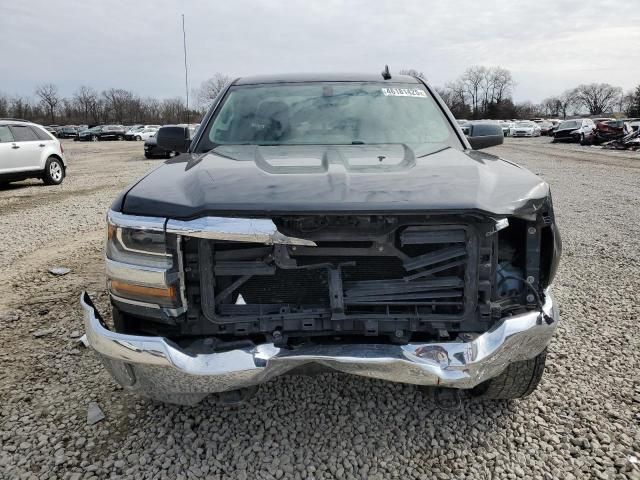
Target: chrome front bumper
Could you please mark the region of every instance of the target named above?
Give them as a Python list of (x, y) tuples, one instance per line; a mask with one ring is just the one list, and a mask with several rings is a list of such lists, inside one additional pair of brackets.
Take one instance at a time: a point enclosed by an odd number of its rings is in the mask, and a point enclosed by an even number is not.
[(397, 382), (421, 385), (469, 389), (499, 374), (511, 363), (532, 358), (541, 353), (551, 340), (559, 319), (558, 310), (551, 296), (547, 291), (544, 310), (554, 321), (548, 325), (536, 311), (505, 318), (487, 332), (467, 342), (414, 343), (405, 345), (375, 344), (306, 344), (292, 350), (279, 348), (270, 343), (218, 353), (194, 354), (183, 350), (166, 338), (126, 335), (108, 330), (86, 292), (80, 297), (84, 312), (87, 340), (117, 381), (125, 388), (151, 397), (160, 398), (190, 394), (203, 397), (208, 393), (228, 391), (260, 384), (303, 365), (314, 364), (345, 373)]

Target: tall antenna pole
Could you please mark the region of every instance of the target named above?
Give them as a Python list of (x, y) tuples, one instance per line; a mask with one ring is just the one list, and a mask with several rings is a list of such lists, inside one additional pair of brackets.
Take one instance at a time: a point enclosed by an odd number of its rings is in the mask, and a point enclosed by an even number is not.
[(191, 123), (190, 122), (189, 99), (188, 76), (187, 57), (186, 40), (185, 25), (185, 21), (184, 14), (182, 14), (183, 43), (184, 57), (185, 80), (186, 100), (187, 124)]

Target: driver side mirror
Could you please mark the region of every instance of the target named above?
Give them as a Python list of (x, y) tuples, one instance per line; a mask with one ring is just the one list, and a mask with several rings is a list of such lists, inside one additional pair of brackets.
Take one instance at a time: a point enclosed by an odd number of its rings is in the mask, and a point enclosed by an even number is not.
[(482, 149), (503, 144), (504, 138), (502, 127), (499, 125), (487, 123), (477, 123), (468, 125), (468, 133), (466, 133), (467, 138), (471, 146), (475, 150)]
[(159, 148), (169, 151), (183, 153), (187, 152), (191, 142), (188, 127), (172, 126), (168, 126), (160, 128), (155, 135), (157, 139), (157, 144)]

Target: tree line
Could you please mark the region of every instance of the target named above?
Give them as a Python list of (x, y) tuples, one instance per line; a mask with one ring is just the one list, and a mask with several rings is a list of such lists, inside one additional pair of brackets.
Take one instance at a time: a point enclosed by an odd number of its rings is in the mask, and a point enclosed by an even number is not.
[(499, 119), (544, 117), (565, 118), (572, 115), (596, 115), (620, 113), (630, 117), (640, 117), (640, 84), (635, 90), (624, 93), (622, 88), (605, 83), (581, 84), (574, 88), (566, 90), (562, 94), (544, 99), (539, 105), (528, 101), (514, 103), (512, 94), (516, 84), (509, 70), (499, 67), (474, 66), (469, 68), (456, 80), (436, 89), (456, 118), (477, 119)]
[[(110, 88), (100, 92), (88, 86), (81, 86), (69, 97), (62, 96), (56, 85), (49, 83), (36, 87), (33, 97), (0, 95), (0, 117), (22, 118), (45, 124), (131, 124), (135, 123), (162, 124), (196, 122), (207, 109), (218, 94), (233, 78), (221, 73), (217, 73), (191, 92), (198, 103), (188, 109), (182, 97), (160, 99), (152, 97), (141, 97), (128, 90), (120, 88)], [(620, 112), (629, 117), (640, 117), (640, 84), (635, 90), (624, 93), (622, 88), (605, 83), (583, 84), (545, 99), (539, 105), (528, 101), (515, 103), (512, 96), (516, 83), (510, 71), (501, 67), (471, 66), (456, 80), (435, 89), (457, 118), (472, 119), (499, 119), (545, 117), (563, 118), (573, 115), (598, 115)], [(399, 73), (426, 79), (424, 73), (415, 69), (403, 69)]]
[(0, 118), (6, 117), (30, 120), (43, 124), (86, 124), (90, 125), (105, 124), (131, 124), (135, 123), (154, 124), (166, 124), (198, 121), (201, 115), (201, 110), (191, 108), (187, 111), (184, 99), (179, 97), (161, 99), (150, 97), (141, 97), (128, 90), (120, 88), (111, 88), (100, 92), (88, 86), (80, 86), (70, 98), (60, 95), (57, 86), (53, 84), (44, 84), (35, 88), (35, 97), (11, 96), (0, 93)]

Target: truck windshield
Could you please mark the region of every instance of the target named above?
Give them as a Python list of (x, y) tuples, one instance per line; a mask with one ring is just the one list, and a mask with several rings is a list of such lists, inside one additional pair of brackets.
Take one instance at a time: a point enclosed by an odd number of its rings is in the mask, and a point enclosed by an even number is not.
[(209, 126), (196, 150), (202, 152), (223, 145), (347, 145), (370, 144), (404, 144), (413, 149), (417, 155), (424, 155), (449, 147), (463, 149), (462, 145), (445, 116), (430, 93), (420, 84), (361, 82), (315, 82), (309, 83), (270, 84), (232, 87), (216, 116)]

